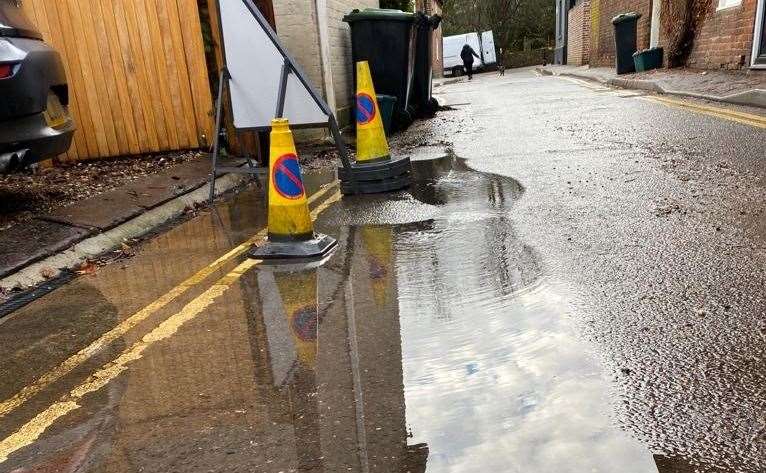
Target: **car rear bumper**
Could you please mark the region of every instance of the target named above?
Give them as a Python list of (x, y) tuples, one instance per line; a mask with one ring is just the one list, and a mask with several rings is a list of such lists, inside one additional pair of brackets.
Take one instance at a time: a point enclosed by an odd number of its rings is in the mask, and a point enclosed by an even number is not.
[(12, 119), (0, 122), (0, 155), (28, 150), (23, 156), (23, 160), (17, 164), (22, 167), (44, 159), (64, 153), (70, 148), (76, 126), (73, 120), (69, 115), (63, 124), (54, 128), (49, 126), (43, 113)]

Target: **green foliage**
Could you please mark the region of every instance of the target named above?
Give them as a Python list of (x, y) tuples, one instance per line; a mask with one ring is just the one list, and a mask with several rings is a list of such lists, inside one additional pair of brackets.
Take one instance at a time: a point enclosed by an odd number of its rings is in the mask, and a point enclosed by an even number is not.
[(380, 0), (380, 8), (389, 9), (396, 9), (404, 11), (413, 11), (413, 0)]
[(554, 40), (555, 26), (555, 3), (551, 0), (444, 0), (443, 8), (444, 16), (444, 36), (491, 30), (494, 34), (496, 49), (502, 48), (506, 51), (522, 51), (533, 42), (552, 45)]

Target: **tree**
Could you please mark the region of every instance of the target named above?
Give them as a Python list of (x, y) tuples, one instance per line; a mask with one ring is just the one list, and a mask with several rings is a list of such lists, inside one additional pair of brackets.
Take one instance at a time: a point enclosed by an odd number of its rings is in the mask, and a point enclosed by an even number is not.
[(444, 35), (450, 35), (493, 30), (495, 38), (496, 46), (509, 51), (523, 49), (525, 39), (539, 38), (547, 44), (554, 35), (555, 25), (555, 3), (550, 0), (444, 0)]

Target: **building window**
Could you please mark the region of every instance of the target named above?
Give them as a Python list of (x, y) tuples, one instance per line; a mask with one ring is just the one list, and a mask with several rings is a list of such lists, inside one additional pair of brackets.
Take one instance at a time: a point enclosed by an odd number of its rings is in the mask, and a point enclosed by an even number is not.
[(718, 0), (718, 5), (717, 10), (720, 10), (729, 8), (741, 5), (742, 1), (743, 0)]

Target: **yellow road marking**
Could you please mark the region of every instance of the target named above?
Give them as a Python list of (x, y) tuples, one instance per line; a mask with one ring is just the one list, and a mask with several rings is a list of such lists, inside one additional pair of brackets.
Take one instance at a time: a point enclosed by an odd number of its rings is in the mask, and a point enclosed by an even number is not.
[[(759, 128), (766, 128), (766, 116), (747, 113), (719, 107), (715, 107), (698, 104), (688, 101), (654, 95), (652, 96), (635, 96), (639, 99), (662, 104), (671, 107), (683, 109), (706, 115), (715, 117)], [(610, 88), (596, 85), (580, 79), (563, 76), (555, 76), (560, 78), (582, 86), (595, 91), (614, 90)], [(616, 93), (624, 97), (631, 97), (628, 95), (623, 95), (619, 92)]]
[[(193, 287), (203, 281), (231, 260), (247, 251), (253, 244), (264, 239), (267, 233), (267, 229), (262, 229), (257, 234), (228, 252), (128, 318), (81, 350), (76, 353), (54, 368), (0, 404), (0, 418), (19, 407), (48, 386), (82, 364), (111, 343), (125, 334), (150, 316), (163, 308)], [(313, 218), (341, 197), (338, 191), (311, 213)], [(338, 185), (337, 181), (313, 194), (309, 199), (309, 204), (312, 204)]]
[(247, 272), (262, 261), (248, 259), (215, 283), (199, 296), (191, 301), (179, 312), (165, 320), (138, 342), (122, 352), (116, 359), (107, 363), (55, 403), (37, 415), (14, 433), (0, 442), (0, 463), (5, 462), (12, 453), (35, 442), (56, 420), (81, 407), (78, 403), (85, 395), (97, 391), (128, 369), (130, 363), (142, 358), (144, 352), (153, 344), (171, 337), (187, 322), (198, 316)]
[(562, 79), (580, 85), (589, 89), (599, 91), (610, 90), (610, 88), (595, 84), (589, 82), (584, 80), (571, 77), (563, 76), (556, 76)]
[(666, 97), (654, 96), (646, 96), (641, 99), (658, 103), (671, 107), (689, 110), (698, 113), (716, 117), (760, 128), (766, 128), (766, 116), (757, 115), (718, 107), (714, 107)]
[[(99, 390), (129, 368), (129, 364), (142, 358), (146, 349), (157, 342), (170, 338), (187, 322), (198, 316), (247, 272), (263, 261), (247, 259), (186, 305), (181, 311), (169, 317), (112, 361), (105, 364), (97, 371), (92, 374), (83, 382), (21, 427), (20, 429), (0, 442), (0, 463), (5, 462), (11, 454), (35, 442), (57, 420), (82, 406), (77, 402), (86, 395)], [(311, 213), (313, 219), (341, 198), (340, 192), (336, 191), (333, 195), (329, 197)]]

